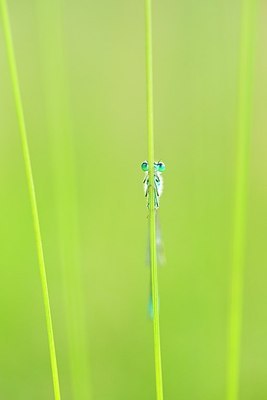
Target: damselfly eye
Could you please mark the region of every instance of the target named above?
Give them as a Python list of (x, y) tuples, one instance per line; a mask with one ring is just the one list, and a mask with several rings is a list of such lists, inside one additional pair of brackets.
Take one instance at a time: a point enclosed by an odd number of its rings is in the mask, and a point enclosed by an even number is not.
[(145, 172), (147, 172), (149, 170), (148, 163), (149, 162), (145, 161), (141, 164), (141, 169)]
[(164, 163), (163, 162), (159, 162), (157, 163), (158, 169), (158, 171), (161, 172), (165, 171), (166, 168)]

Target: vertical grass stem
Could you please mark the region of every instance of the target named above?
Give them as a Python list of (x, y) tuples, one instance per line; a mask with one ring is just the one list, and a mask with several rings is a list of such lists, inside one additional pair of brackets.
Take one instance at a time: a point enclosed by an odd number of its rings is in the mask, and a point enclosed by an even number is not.
[(229, 324), (228, 367), (227, 400), (238, 400), (239, 394), (240, 357), (242, 322), (243, 294), (243, 282), (245, 255), (247, 200), (248, 173), (249, 163), (249, 153), (251, 130), (252, 104), (253, 79), (254, 47), (257, 0), (243, 0), (241, 3), (242, 8), (241, 15), (241, 25), (240, 48), (238, 98), (237, 123), (237, 144), (235, 188), (233, 232), (232, 267), (231, 282)]
[(157, 400), (163, 400), (163, 385), (162, 374), (161, 351), (160, 334), (159, 311), (158, 280), (157, 260), (156, 251), (156, 228), (155, 217), (156, 211), (154, 205), (154, 184), (153, 186), (154, 178), (154, 140), (153, 117), (153, 78), (152, 55), (152, 7), (151, 0), (146, 0), (146, 65), (147, 87), (147, 113), (148, 135), (148, 148), (149, 176), (150, 187), (149, 188), (150, 208), (149, 206), (150, 246), (151, 274), (152, 288), (152, 297), (154, 313), (153, 323), (154, 337), (155, 377), (156, 375), (156, 388)]
[(46, 320), (48, 338), (52, 373), (54, 389), (54, 396), (56, 400), (60, 400), (60, 389), (57, 364), (56, 354), (50, 305), (45, 265), (39, 219), (34, 183), (28, 144), (26, 128), (22, 102), (20, 90), (13, 43), (6, 0), (0, 0), (0, 7), (3, 25), (3, 27), (11, 78), (14, 95), (15, 103), (22, 146), (22, 150), (24, 159), (26, 175), (29, 193), (31, 206), (36, 244), (42, 289), (43, 298)]

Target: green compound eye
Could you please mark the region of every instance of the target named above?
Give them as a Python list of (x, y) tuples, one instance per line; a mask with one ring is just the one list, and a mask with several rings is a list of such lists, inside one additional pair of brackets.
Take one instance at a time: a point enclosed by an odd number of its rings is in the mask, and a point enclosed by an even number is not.
[(141, 169), (145, 172), (147, 172), (149, 170), (148, 163), (149, 162), (145, 161), (141, 164)]
[(166, 168), (164, 163), (162, 162), (158, 162), (157, 165), (157, 170), (160, 172), (164, 172)]

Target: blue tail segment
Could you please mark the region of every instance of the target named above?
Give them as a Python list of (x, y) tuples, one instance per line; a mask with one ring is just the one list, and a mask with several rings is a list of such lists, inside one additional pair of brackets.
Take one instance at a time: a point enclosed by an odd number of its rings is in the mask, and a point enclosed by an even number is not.
[(154, 318), (154, 309), (152, 296), (152, 292), (150, 292), (148, 303), (148, 314), (151, 320), (155, 319)]
[(148, 314), (151, 320), (152, 319), (153, 321), (154, 315), (154, 311), (153, 302), (152, 295), (150, 292), (148, 303)]

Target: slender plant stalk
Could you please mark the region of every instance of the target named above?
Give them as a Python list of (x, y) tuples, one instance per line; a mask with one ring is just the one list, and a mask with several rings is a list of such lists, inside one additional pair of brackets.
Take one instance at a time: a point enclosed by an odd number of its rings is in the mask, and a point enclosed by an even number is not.
[(71, 398), (75, 400), (92, 399), (90, 376), (89, 353), (89, 344), (87, 330), (87, 312), (82, 265), (79, 233), (80, 233), (77, 193), (77, 182), (74, 146), (75, 131), (73, 126), (71, 105), (65, 51), (66, 46), (64, 34), (64, 0), (37, 0), (39, 21), (38, 25), (40, 41), (40, 49), (45, 106), (47, 121), (46, 127), (50, 143), (53, 169), (53, 180), (55, 191), (55, 239), (59, 253), (59, 264), (61, 272), (63, 309), (66, 323), (64, 333), (68, 363)]
[(20, 90), (13, 44), (6, 0), (0, 0), (1, 13), (9, 66), (14, 95), (19, 128), (21, 139), (27, 181), (30, 199), (36, 243), (40, 274), (45, 312), (48, 338), (52, 373), (54, 389), (54, 396), (56, 400), (60, 400), (60, 389), (57, 364), (55, 345), (49, 297), (45, 265), (39, 219), (35, 190), (30, 157), (23, 108)]
[[(154, 349), (155, 365), (156, 387), (157, 400), (163, 400), (163, 390), (162, 369), (161, 354), (160, 333), (159, 310), (158, 281), (157, 259), (156, 250), (156, 225), (155, 216), (156, 212), (154, 204), (154, 185), (150, 184), (149, 189), (149, 198), (151, 199), (149, 207), (150, 245), (151, 274), (152, 290), (152, 297), (154, 313), (153, 323), (154, 333)], [(147, 112), (148, 134), (148, 159), (150, 168), (149, 169), (149, 183), (154, 182), (154, 171), (153, 167), (154, 163), (154, 145), (153, 112), (153, 78), (152, 55), (152, 9), (151, 0), (146, 0), (146, 64), (147, 86)]]
[(92, 398), (90, 379), (89, 347), (87, 329), (87, 313), (81, 254), (79, 232), (80, 234), (77, 193), (74, 142), (75, 131), (73, 126), (68, 77), (66, 63), (64, 28), (64, 0), (37, 0), (39, 22), (40, 52), (41, 58), (45, 105), (47, 120), (46, 128), (50, 138), (53, 173), (53, 180), (55, 191), (55, 207), (56, 211), (55, 230), (55, 237), (59, 254), (59, 264), (61, 272), (63, 306), (66, 324), (65, 331), (68, 364), (71, 398), (80, 400)]
[(242, 317), (243, 299), (243, 280), (245, 259), (246, 237), (247, 192), (248, 180), (250, 138), (251, 132), (252, 102), (253, 80), (254, 46), (257, 0), (243, 0), (242, 5), (240, 53), (237, 123), (237, 145), (236, 168), (236, 181), (234, 213), (233, 238), (232, 263), (231, 289), (229, 321), (228, 376), (227, 400), (238, 400), (239, 396), (240, 352), (241, 348)]

